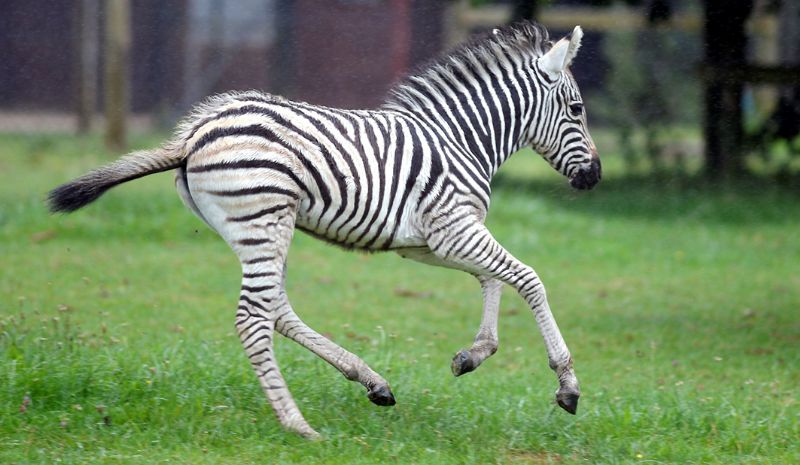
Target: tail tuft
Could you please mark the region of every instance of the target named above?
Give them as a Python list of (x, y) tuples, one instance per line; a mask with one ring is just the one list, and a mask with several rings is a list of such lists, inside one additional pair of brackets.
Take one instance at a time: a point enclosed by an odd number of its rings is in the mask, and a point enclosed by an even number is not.
[(94, 201), (111, 188), (122, 183), (155, 173), (173, 169), (184, 164), (182, 152), (178, 146), (166, 146), (160, 149), (134, 152), (110, 164), (94, 170), (68, 183), (62, 185), (49, 192), (47, 201), (49, 210), (54, 213), (59, 212), (68, 213), (81, 208)]
[(100, 180), (87, 179), (92, 173), (60, 186), (49, 192), (47, 202), (50, 212), (55, 213), (59, 212), (64, 213), (69, 213), (79, 209), (94, 201), (117, 183), (105, 183)]

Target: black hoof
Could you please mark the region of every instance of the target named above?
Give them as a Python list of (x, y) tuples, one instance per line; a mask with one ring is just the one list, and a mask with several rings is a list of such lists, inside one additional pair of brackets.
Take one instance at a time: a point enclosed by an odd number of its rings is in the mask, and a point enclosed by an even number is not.
[(571, 392), (566, 392), (562, 393), (557, 393), (556, 400), (559, 406), (566, 411), (571, 414), (575, 415), (577, 410), (578, 402), (579, 398), (579, 394)]
[(374, 388), (367, 393), (368, 397), (370, 401), (377, 405), (382, 406), (392, 406), (396, 404), (396, 401), (388, 385), (382, 385)]
[(451, 364), (451, 369), (454, 375), (457, 377), (469, 372), (473, 371), (476, 367), (474, 364), (468, 351), (464, 350), (460, 350), (454, 357)]

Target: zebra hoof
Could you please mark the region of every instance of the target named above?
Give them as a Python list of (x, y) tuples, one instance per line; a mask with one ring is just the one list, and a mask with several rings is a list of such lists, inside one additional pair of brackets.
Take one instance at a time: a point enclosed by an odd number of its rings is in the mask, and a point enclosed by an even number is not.
[(381, 385), (370, 390), (367, 395), (370, 401), (377, 405), (382, 406), (392, 406), (396, 404), (396, 401), (388, 385)]
[(556, 395), (556, 401), (559, 406), (570, 414), (575, 415), (577, 410), (579, 398), (580, 394), (576, 392), (564, 391), (559, 390)]
[(451, 364), (451, 369), (455, 377), (457, 377), (469, 372), (473, 371), (476, 367), (471, 357), (469, 352), (465, 350), (460, 350), (454, 357)]

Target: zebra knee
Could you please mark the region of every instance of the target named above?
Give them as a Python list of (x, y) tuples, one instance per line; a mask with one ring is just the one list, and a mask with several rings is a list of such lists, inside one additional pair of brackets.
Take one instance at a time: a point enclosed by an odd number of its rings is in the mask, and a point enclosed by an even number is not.
[(490, 339), (483, 341), (483, 348), (488, 354), (489, 355), (493, 355), (497, 352), (499, 345), (498, 340), (495, 338), (491, 339)]
[(486, 352), (490, 355), (492, 355), (497, 351), (499, 343), (497, 336), (489, 331), (490, 330), (481, 329), (475, 338), (473, 344), (474, 349)]
[(546, 304), (547, 300), (546, 291), (544, 286), (538, 276), (534, 275), (533, 277), (526, 280), (517, 287), (518, 292), (523, 299), (534, 309)]

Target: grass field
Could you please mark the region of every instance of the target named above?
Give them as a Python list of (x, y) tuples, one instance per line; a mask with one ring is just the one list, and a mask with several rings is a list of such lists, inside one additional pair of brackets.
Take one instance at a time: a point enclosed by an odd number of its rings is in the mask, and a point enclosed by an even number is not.
[[(797, 193), (764, 184), (706, 187), (692, 179), (623, 178), (613, 155), (605, 158), (606, 179), (591, 193), (575, 193), (540, 160), (529, 154), (515, 156), (498, 178), (488, 223), (497, 238), (519, 258), (535, 267), (547, 285), (551, 306), (573, 354), (583, 393), (577, 416), (570, 416), (553, 404), (554, 382), (532, 315), (511, 289), (504, 292), (500, 324), (500, 351), (475, 372), (455, 379), (448, 368), (453, 354), (470, 343), (480, 320), (481, 299), (478, 284), (468, 275), (409, 262), (391, 254), (349, 254), (298, 233), (290, 255), (289, 294), (298, 313), (312, 326), (357, 354), (390, 381), (399, 403), (391, 409), (372, 406), (361, 388), (294, 343), (279, 339), (277, 353), (287, 381), (307, 419), (327, 439), (312, 443), (282, 431), (264, 398), (232, 328), (240, 275), (237, 261), (226, 245), (180, 204), (168, 172), (117, 188), (91, 207), (69, 216), (50, 216), (41, 204), (46, 190), (110, 158), (96, 139), (50, 136), (1, 135), (0, 146), (0, 463), (175, 463), (198, 464), (288, 463), (599, 464), (637, 463), (800, 464), (800, 200)], [(154, 146), (159, 138), (139, 137), (137, 146)]]

